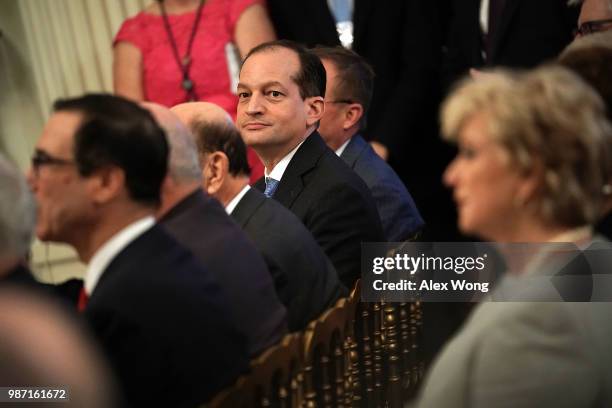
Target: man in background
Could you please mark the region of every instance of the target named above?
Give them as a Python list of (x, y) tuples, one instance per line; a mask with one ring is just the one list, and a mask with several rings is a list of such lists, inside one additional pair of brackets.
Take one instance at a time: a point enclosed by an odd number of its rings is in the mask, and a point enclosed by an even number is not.
[(33, 287), (37, 285), (26, 265), (26, 257), (29, 251), (36, 220), (36, 209), (35, 202), (24, 177), (5, 157), (0, 154), (0, 283), (14, 283)]
[(202, 180), (196, 145), (190, 132), (177, 116), (163, 106), (151, 103), (143, 103), (166, 132), (170, 150), (168, 172), (161, 188), (161, 206), (157, 213), (158, 221), (177, 241), (191, 251), (214, 276), (228, 296), (233, 317), (247, 337), (249, 355), (254, 358), (265, 349), (277, 343), (287, 331), (286, 310), (278, 299), (269, 273), (262, 257), (247, 237), (231, 219), (217, 200), (204, 193), (201, 186)]
[(330, 259), (344, 285), (351, 288), (360, 275), (361, 243), (380, 241), (384, 239), (376, 206), (366, 185), (350, 168), (327, 147), (316, 130), (324, 111), (325, 70), (319, 58), (298, 44), (288, 41), (278, 41), (263, 44), (253, 49), (246, 57), (241, 70), (238, 87), (239, 101), (237, 119), (238, 127), (246, 144), (253, 147), (265, 166), (265, 178), (260, 179), (255, 186), (293, 212), (309, 230)]
[(190, 252), (181, 246), (160, 227), (155, 225), (154, 216), (160, 201), (160, 189), (167, 172), (168, 146), (164, 132), (149, 113), (134, 103), (119, 97), (101, 94), (91, 94), (76, 98), (57, 101), (38, 141), (28, 179), (39, 205), (36, 232), (40, 240), (66, 243), (73, 246), (87, 268), (78, 306), (98, 339), (118, 379), (123, 393), (131, 406), (197, 406), (231, 383), (248, 368), (248, 359), (244, 336), (236, 327), (228, 313), (227, 300), (210, 272), (200, 265)]
[(328, 146), (350, 167), (360, 176), (369, 188), (375, 201), (381, 220), (386, 240), (390, 242), (399, 242), (414, 238), (421, 229), (424, 223), (409, 192), (392, 168), (379, 157), (360, 134), (366, 125), (366, 119), (372, 96), (374, 74), (370, 66), (358, 54), (340, 47), (330, 48), (319, 47), (312, 50), (320, 58), (326, 70), (327, 78), (325, 96), (325, 110), (318, 130)]

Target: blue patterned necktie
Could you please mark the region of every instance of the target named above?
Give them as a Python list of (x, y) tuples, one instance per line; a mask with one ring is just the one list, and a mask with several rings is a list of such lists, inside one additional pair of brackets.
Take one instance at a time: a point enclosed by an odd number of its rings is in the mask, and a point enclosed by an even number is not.
[(273, 195), (279, 183), (279, 181), (274, 179), (270, 177), (265, 177), (265, 181), (266, 187), (264, 191), (264, 195), (269, 198)]

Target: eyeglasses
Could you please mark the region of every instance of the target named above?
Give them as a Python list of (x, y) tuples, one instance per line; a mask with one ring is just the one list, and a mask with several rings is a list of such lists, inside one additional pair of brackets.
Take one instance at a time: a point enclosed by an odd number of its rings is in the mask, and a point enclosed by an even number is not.
[(60, 165), (73, 165), (76, 163), (72, 160), (54, 157), (45, 152), (41, 150), (36, 150), (34, 154), (31, 158), (31, 165), (34, 172), (38, 174), (41, 166)]
[(349, 99), (341, 99), (339, 100), (325, 101), (325, 103), (336, 104), (351, 104), (355, 103), (355, 102)]
[(587, 21), (581, 24), (578, 28), (574, 30), (574, 36), (583, 36), (591, 34), (602, 31), (605, 31), (605, 26), (612, 23), (612, 19), (605, 19), (601, 20), (597, 20)]

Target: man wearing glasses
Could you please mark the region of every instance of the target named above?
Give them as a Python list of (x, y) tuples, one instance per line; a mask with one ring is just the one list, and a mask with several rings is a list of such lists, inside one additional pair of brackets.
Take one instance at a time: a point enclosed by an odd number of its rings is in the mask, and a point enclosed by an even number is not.
[(369, 188), (376, 203), (387, 242), (399, 242), (415, 237), (424, 224), (411, 196), (402, 182), (392, 168), (379, 157), (361, 135), (366, 125), (366, 117), (372, 97), (374, 78), (374, 72), (364, 59), (352, 51), (339, 47), (320, 47), (312, 50), (321, 60), (326, 70), (325, 108), (320, 124), (319, 132), (326, 143), (339, 157), (361, 177)]
[(598, 32), (610, 30), (612, 29), (612, 0), (584, 0), (582, 3), (581, 10), (578, 22), (578, 27), (575, 33), (578, 36), (583, 36)]
[(99, 94), (57, 101), (36, 146), (28, 179), (38, 203), (37, 235), (41, 240), (66, 243), (74, 247), (82, 261), (88, 264), (78, 304), (116, 374), (127, 403), (131, 406), (195, 406), (206, 401), (216, 392), (232, 383), (249, 365), (243, 334), (225, 312), (230, 308), (226, 298), (209, 270), (201, 266), (191, 254), (155, 223), (153, 216), (160, 202), (160, 190), (167, 171), (168, 145), (164, 133), (149, 113), (132, 102), (115, 96)]

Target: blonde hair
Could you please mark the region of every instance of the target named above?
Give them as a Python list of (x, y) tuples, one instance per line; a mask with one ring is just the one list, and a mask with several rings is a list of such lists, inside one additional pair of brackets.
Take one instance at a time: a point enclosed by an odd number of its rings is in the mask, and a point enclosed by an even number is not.
[(607, 48), (612, 49), (612, 29), (607, 31), (603, 31), (580, 37), (577, 38), (570, 43), (560, 54), (558, 59), (562, 59), (572, 52), (579, 50), (595, 47), (603, 47)]
[(550, 224), (574, 227), (594, 223), (598, 218), (603, 196), (602, 189), (610, 175), (604, 175), (603, 170), (612, 150), (612, 129), (607, 121), (605, 107), (599, 95), (578, 77), (567, 69), (556, 66), (546, 66), (525, 73), (499, 70), (479, 80), (465, 80), (444, 103), (442, 109), (442, 131), (446, 139), (455, 140), (467, 120), (478, 114), (485, 115), (488, 135), (503, 147), (508, 154), (510, 166), (514, 166), (523, 174), (537, 173), (540, 169), (542, 175), (537, 198), (532, 205), (537, 215)]

